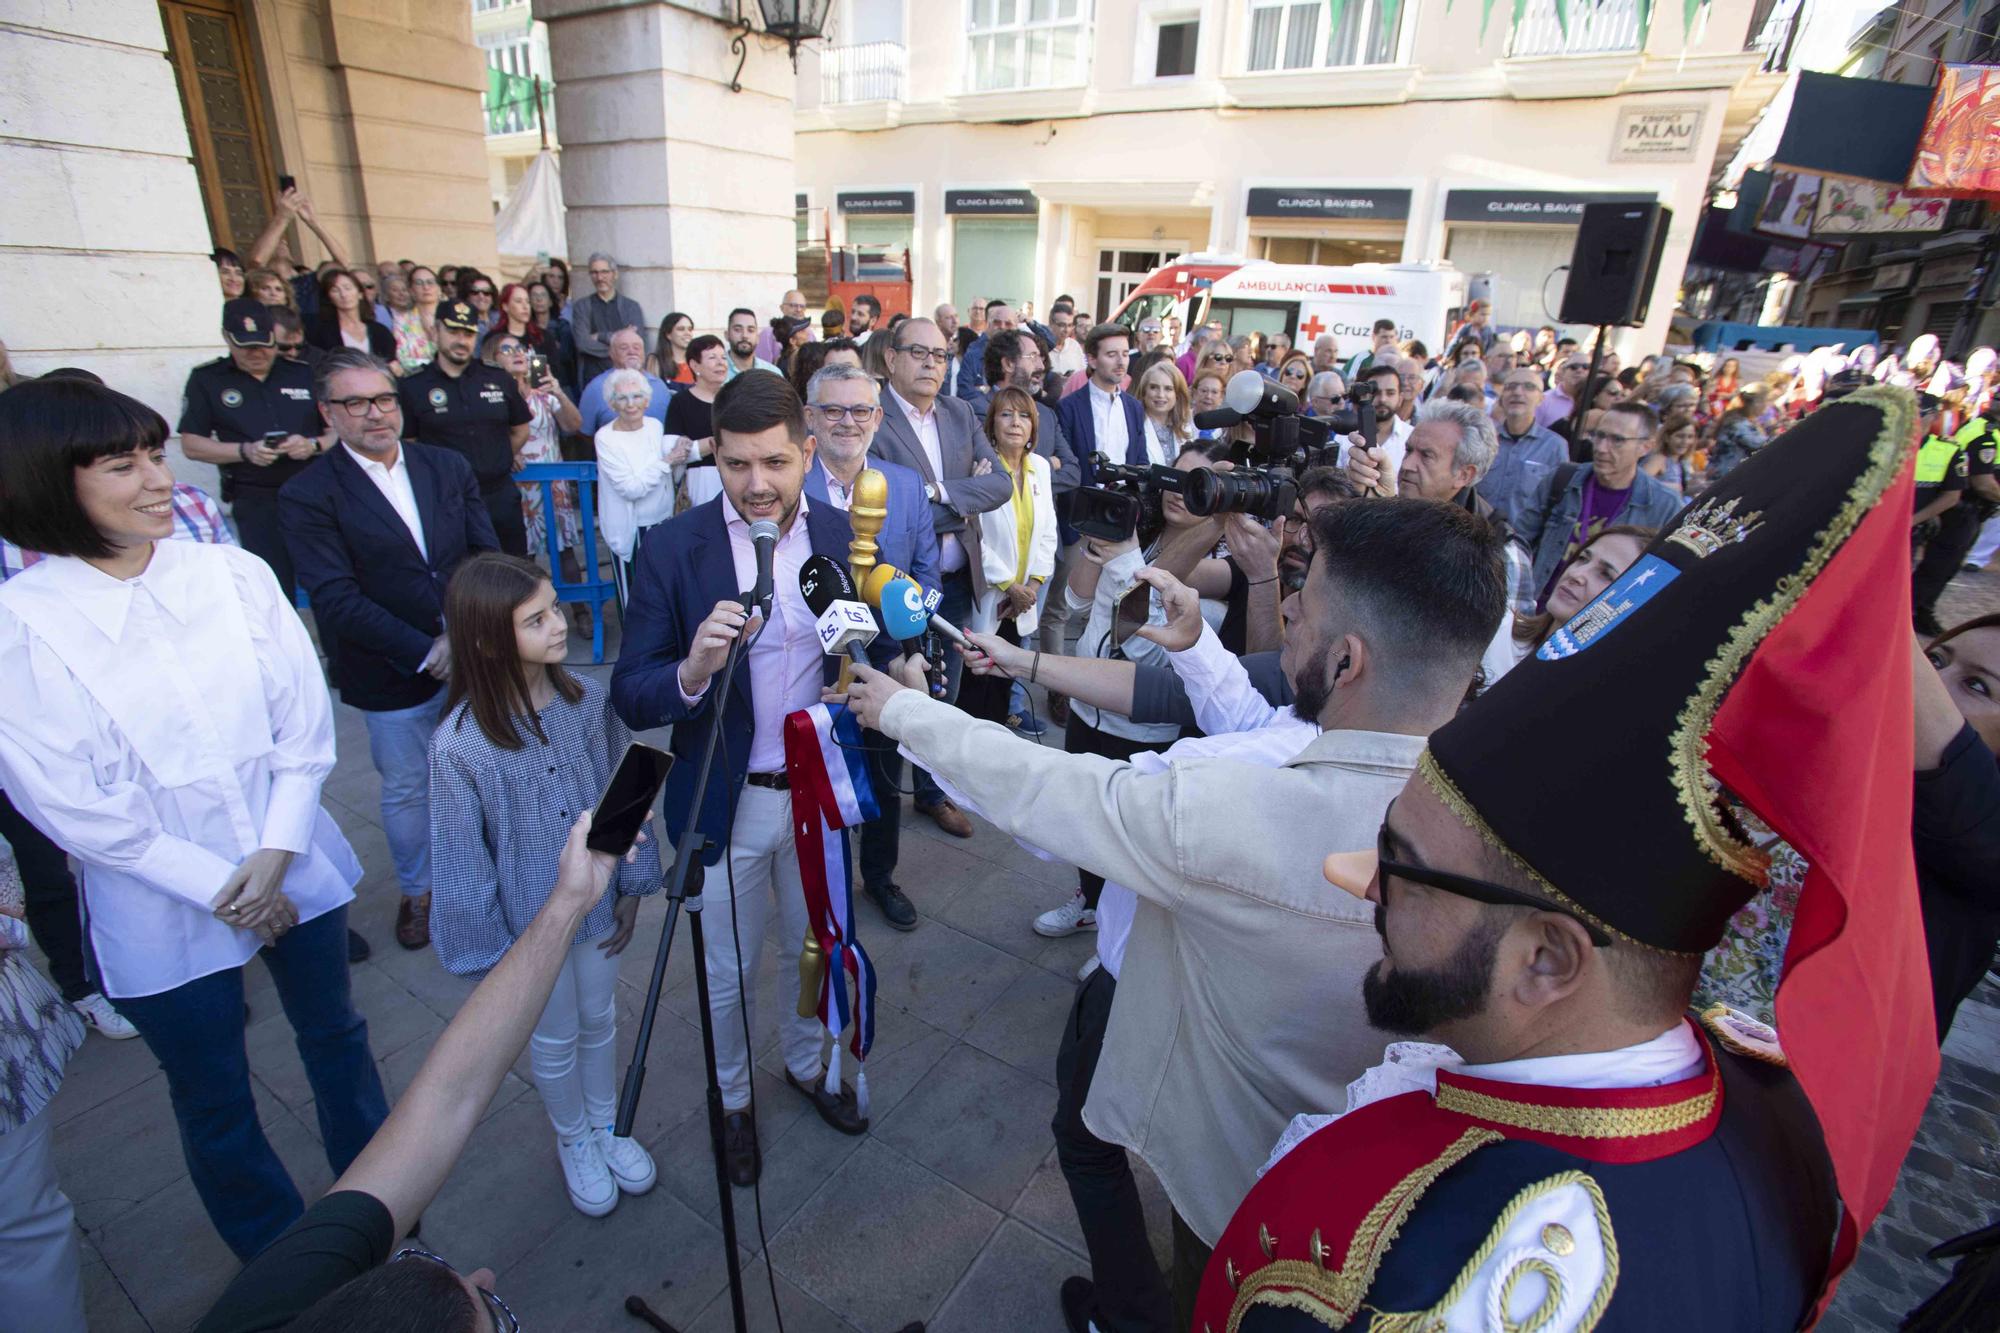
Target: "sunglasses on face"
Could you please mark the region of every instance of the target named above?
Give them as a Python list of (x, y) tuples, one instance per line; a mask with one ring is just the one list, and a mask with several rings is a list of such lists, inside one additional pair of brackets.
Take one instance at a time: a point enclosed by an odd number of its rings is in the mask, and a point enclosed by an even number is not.
[(1579, 924), (1597, 947), (1610, 947), (1613, 938), (1598, 926), (1536, 895), (1481, 879), (1397, 861), (1392, 858), (1388, 832), (1385, 824), (1378, 833), (1378, 881), (1383, 902), (1386, 907), (1389, 881), (1398, 878), (1425, 885), (1453, 895), (1492, 905), (1523, 906), (1569, 916)]
[[(520, 1323), (498, 1294), (484, 1288), (477, 1288), (493, 1320), (493, 1328), (501, 1333), (519, 1333)], [(419, 1247), (407, 1246), (397, 1252), (390, 1262), (399, 1262), (406, 1258), (414, 1258), (435, 1264), (455, 1274), (458, 1272), (450, 1263), (441, 1257)]]

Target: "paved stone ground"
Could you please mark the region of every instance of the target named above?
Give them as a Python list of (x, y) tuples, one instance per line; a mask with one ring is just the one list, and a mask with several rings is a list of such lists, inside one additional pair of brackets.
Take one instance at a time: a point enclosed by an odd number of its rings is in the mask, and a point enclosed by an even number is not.
[[(1088, 1266), (1048, 1136), (1057, 1035), (1091, 939), (1041, 940), (1027, 923), (1073, 888), (1073, 872), (1038, 861), (983, 825), (969, 843), (947, 838), (906, 810), (901, 879), (924, 918), (913, 934), (890, 932), (864, 903), (862, 929), (881, 973), (880, 1039), (869, 1065), (875, 1124), (858, 1140), (829, 1131), (783, 1083), (773, 1044), (773, 960), (763, 967), (758, 1096), (764, 1145), (763, 1218), (787, 1329), (888, 1331), (920, 1318), (937, 1330), (1060, 1330), (1056, 1284)], [(425, 1220), (426, 1245), (468, 1267), (490, 1265), (526, 1329), (630, 1331), (622, 1299), (636, 1291), (672, 1323), (699, 1331), (730, 1327), (685, 936), (677, 939), (637, 1133), (660, 1162), (660, 1187), (595, 1221), (570, 1208), (524, 1054)], [(237, 1269), (206, 1220), (184, 1168), (162, 1076), (142, 1043), (91, 1038), (72, 1063), (55, 1107), (58, 1166), (86, 1234), (86, 1286), (91, 1327), (101, 1333), (187, 1329)], [(1922, 1251), (2000, 1212), (2000, 985), (1990, 982), (1959, 1014), (1935, 1097), (1890, 1209), (1871, 1234), (1825, 1329), (1886, 1330), (1943, 1276)], [(339, 711), (340, 763), (324, 794), (366, 869), (352, 918), (376, 949), (353, 980), (392, 1099), (402, 1091), (471, 986), (392, 941), (396, 897), (360, 715)], [(266, 972), (245, 969), (254, 1020), (247, 1035), (263, 1126), (308, 1198), (330, 1184), (308, 1086)], [(650, 899), (620, 971), (620, 1068), (629, 1052), (664, 907)], [(773, 1328), (752, 1194), (736, 1191), (753, 1328)], [(1963, 578), (1947, 594), (1945, 621), (2000, 607), (2000, 572)], [(1164, 1195), (1140, 1167), (1156, 1249), (1166, 1252)]]

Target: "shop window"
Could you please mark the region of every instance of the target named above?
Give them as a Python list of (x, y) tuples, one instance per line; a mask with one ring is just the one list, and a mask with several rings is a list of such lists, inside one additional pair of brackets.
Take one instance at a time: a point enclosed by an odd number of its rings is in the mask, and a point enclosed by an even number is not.
[(1085, 0), (967, 0), (967, 91), (974, 92), (1073, 86), (1083, 83), (1089, 64), (1089, 36)]
[(1191, 76), (1195, 72), (1199, 24), (1198, 19), (1159, 24), (1154, 76), (1158, 78), (1182, 77)]
[(1004, 299), (1017, 307), (1033, 296), (1034, 264), (1038, 232), (1038, 220), (1031, 218), (959, 218), (954, 224), (952, 300), (962, 311), (991, 299)]
[[(1249, 11), (1250, 27), (1247, 68), (1251, 73), (1359, 66), (1391, 63), (1396, 59), (1404, 16), (1412, 6), (1393, 0), (1348, 0), (1330, 31), (1322, 28), (1322, 19), (1331, 12), (1324, 0), (1252, 0)], [(1382, 21), (1384, 3), (1392, 7), (1393, 20), (1385, 27)]]

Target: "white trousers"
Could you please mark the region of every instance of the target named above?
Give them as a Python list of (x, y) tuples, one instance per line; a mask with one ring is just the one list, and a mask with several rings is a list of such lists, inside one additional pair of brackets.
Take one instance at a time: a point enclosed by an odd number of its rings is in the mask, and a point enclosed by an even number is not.
[[(808, 919), (791, 820), (790, 793), (745, 785), (739, 796), (728, 853), (729, 874), (721, 864), (705, 867), (703, 928), (719, 1079), (726, 1110), (737, 1111), (749, 1108), (752, 1054), (745, 1041), (746, 1008), (750, 1030), (755, 1033), (756, 983), (775, 904), (780, 1047), (786, 1066), (796, 1078), (808, 1083), (821, 1072), (822, 1028), (817, 1019), (797, 1016), (798, 964)], [(735, 930), (732, 936), (730, 877), (733, 873)], [(737, 940), (741, 944), (740, 985)]]
[(1966, 558), (1967, 563), (1983, 568), (2000, 552), (2000, 513), (1985, 521), (1973, 546)]
[(558, 975), (548, 1003), (530, 1038), (530, 1063), (535, 1082), (559, 1139), (578, 1139), (589, 1126), (610, 1127), (614, 1122), (617, 1094), (615, 1067), (617, 958), (599, 949), (603, 937), (573, 943)]
[(59, 1187), (52, 1151), (50, 1109), (46, 1107), (26, 1122), (0, 1136), (0, 1329), (10, 1333), (86, 1333), (80, 1279), (80, 1248), (72, 1206)]

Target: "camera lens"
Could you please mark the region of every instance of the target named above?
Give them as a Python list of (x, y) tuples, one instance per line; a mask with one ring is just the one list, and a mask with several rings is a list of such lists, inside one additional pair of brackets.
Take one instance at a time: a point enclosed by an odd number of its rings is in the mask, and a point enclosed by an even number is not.
[(1296, 497), (1295, 485), (1289, 477), (1279, 473), (1222, 473), (1207, 469), (1198, 469), (1186, 474), (1182, 498), (1190, 513), (1203, 518), (1218, 513), (1242, 513), (1267, 521), (1291, 513)]

